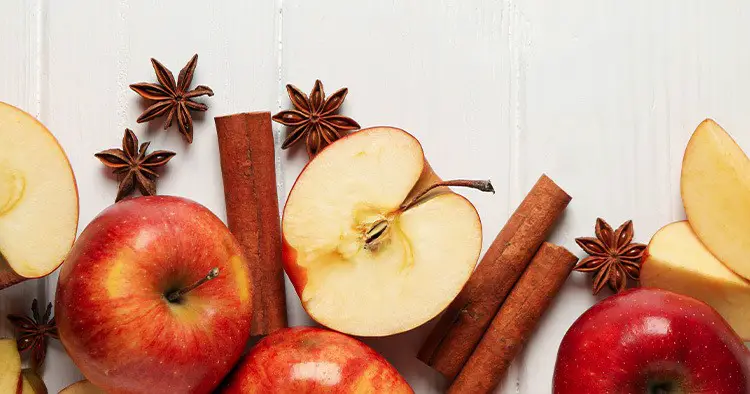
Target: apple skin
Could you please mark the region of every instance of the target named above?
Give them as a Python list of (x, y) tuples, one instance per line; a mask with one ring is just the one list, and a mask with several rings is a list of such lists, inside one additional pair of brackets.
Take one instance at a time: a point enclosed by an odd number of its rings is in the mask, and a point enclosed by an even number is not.
[[(56, 316), (60, 339), (71, 358), (89, 380), (109, 393), (208, 393), (216, 387), (240, 357), (249, 336), (252, 307), (250, 274), (239, 245), (224, 224), (205, 207), (186, 199), (167, 195), (126, 199), (106, 209), (88, 225), (74, 245), (61, 270), (56, 296)], [(165, 294), (191, 284), (204, 277), (214, 266), (219, 268), (219, 276), (183, 296), (180, 304), (166, 301)]]
[(559, 349), (553, 379), (553, 393), (558, 394), (660, 393), (747, 394), (750, 390), (750, 353), (741, 340), (716, 311), (706, 304), (693, 298), (664, 290), (648, 288), (638, 288), (612, 296), (593, 306), (575, 322), (566, 334)]
[(221, 393), (227, 394), (276, 393), (305, 393), (309, 394), (320, 393), (336, 394), (353, 393), (413, 393), (412, 389), (399, 373), (379, 354), (358, 340), (337, 332), (311, 327), (294, 327), (277, 331), (260, 341), (240, 363), (229, 379)]

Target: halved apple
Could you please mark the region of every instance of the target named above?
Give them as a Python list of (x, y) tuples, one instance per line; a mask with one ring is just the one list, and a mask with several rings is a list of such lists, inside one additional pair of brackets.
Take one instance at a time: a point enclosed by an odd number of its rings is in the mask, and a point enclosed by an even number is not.
[(362, 130), (333, 143), (312, 160), (299, 176), (287, 200), (282, 221), (284, 266), (308, 314), (323, 325), (348, 334), (364, 336), (385, 336), (405, 331), (421, 325), (441, 312), (459, 292), (472, 272), (481, 250), (481, 224), (474, 206), (465, 198), (442, 187), (423, 194), (439, 180), (426, 162), (421, 145), (414, 137), (402, 130), (387, 126)]
[(17, 348), (16, 340), (5, 338), (0, 340), (0, 393), (16, 393), (22, 386), (22, 382), (21, 373), (22, 369), (21, 358)]
[(106, 394), (103, 390), (94, 385), (87, 380), (81, 380), (61, 390), (59, 394)]
[(642, 266), (640, 276), (641, 285), (647, 287), (657, 287), (690, 296), (706, 303), (718, 311), (743, 340), (750, 340), (750, 283), (731, 271), (709, 252), (694, 233), (687, 221), (680, 221), (665, 226), (654, 235), (648, 246)]
[(37, 373), (30, 369), (24, 369), (21, 376), (22, 378), (22, 383), (21, 388), (18, 392), (18, 394), (47, 394), (48, 392), (47, 388), (45, 384), (41, 378), (37, 374)]
[(708, 119), (701, 123), (695, 131), (687, 146), (682, 164), (681, 187), (681, 194), (688, 220), (698, 237), (715, 256), (737, 274), (750, 280), (750, 160), (730, 136), (713, 120)]
[(62, 262), (74, 241), (78, 220), (78, 197), (75, 179), (66, 155), (52, 134), (32, 116), (8, 104), (0, 103), (0, 289), (29, 278), (37, 278), (52, 273)]

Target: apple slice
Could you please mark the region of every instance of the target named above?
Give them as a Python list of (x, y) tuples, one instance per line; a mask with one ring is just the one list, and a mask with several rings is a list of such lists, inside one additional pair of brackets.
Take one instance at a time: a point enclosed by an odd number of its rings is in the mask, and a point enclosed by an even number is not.
[(5, 338), (0, 340), (0, 393), (16, 393), (21, 386), (22, 382), (21, 373), (22, 364), (20, 355), (17, 349), (17, 345), (15, 340)]
[(43, 381), (33, 370), (29, 369), (24, 369), (22, 372), (22, 383), (21, 388), (18, 392), (18, 394), (47, 394), (48, 392), (47, 388)]
[[(459, 292), (472, 272), (481, 250), (481, 224), (475, 208), (467, 199), (442, 187), (425, 193), (438, 179), (427, 164), (419, 141), (401, 129), (379, 127), (361, 130), (332, 144), (312, 160), (299, 176), (287, 200), (282, 221), (284, 266), (306, 310), (313, 319), (326, 326), (345, 333), (362, 336), (385, 336), (405, 331), (421, 325), (441, 312)], [(488, 182), (459, 181), (455, 185), (492, 190)]]
[(8, 104), (0, 103), (0, 289), (28, 278), (42, 277), (54, 271), (62, 262), (74, 241), (78, 219), (78, 197), (75, 179), (67, 157), (52, 134), (32, 116)]
[(682, 164), (681, 187), (681, 194), (688, 220), (698, 237), (715, 256), (732, 270), (746, 279), (750, 279), (750, 209), (750, 160), (730, 136), (713, 120), (708, 119), (701, 123), (695, 131), (687, 146)]
[(642, 265), (640, 276), (641, 285), (645, 287), (657, 287), (690, 296), (706, 303), (718, 311), (742, 339), (750, 341), (750, 283), (730, 270), (708, 251), (695, 234), (686, 220), (669, 224), (658, 231), (650, 241)]
[(103, 390), (94, 385), (87, 380), (81, 380), (61, 390), (59, 394), (106, 394)]

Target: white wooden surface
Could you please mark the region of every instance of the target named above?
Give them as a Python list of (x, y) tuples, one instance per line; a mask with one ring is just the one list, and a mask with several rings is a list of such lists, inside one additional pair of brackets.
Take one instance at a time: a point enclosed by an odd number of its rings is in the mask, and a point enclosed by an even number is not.
[[(160, 193), (188, 196), (225, 217), (213, 116), (249, 110), (277, 110), (290, 106), (283, 85), (293, 83), (308, 91), (316, 78), (322, 79), (329, 94), (344, 85), (351, 89), (343, 110), (364, 126), (393, 124), (418, 136), (432, 165), (444, 177), (491, 178), (499, 193), (490, 196), (467, 192), (482, 216), (486, 247), (539, 175), (545, 171), (574, 197), (552, 240), (580, 253), (572, 238), (593, 233), (594, 219), (600, 215), (615, 225), (634, 218), (637, 238), (644, 243), (661, 225), (684, 216), (678, 194), (681, 153), (693, 128), (705, 117), (713, 117), (750, 150), (750, 3), (742, 0), (707, 1), (697, 0), (569, 0), (562, 2), (535, 0), (239, 0), (212, 1), (182, 0), (8, 0), (0, 2), (0, 98), (39, 117), (56, 135), (70, 156), (78, 181), (81, 200), (80, 231), (100, 211), (113, 201), (117, 184), (92, 155), (97, 151), (118, 145), (126, 126), (156, 147), (178, 152), (159, 184)], [(216, 93), (205, 116), (196, 119), (194, 144), (186, 145), (175, 130), (161, 131), (158, 123), (139, 125), (134, 122), (144, 105), (127, 87), (129, 83), (155, 80), (148, 58), (156, 57), (176, 73), (194, 52), (200, 55), (195, 82), (213, 87)], [(574, 273), (498, 393), (549, 393), (556, 348), (568, 327), (595, 299), (589, 293), (589, 277)], [(393, 337), (367, 341), (394, 363), (419, 393), (439, 392), (445, 387), (439, 376), (413, 358), (429, 327)], [(45, 280), (31, 281), (0, 292), (0, 316), (25, 310), (33, 298), (52, 300), (56, 281), (54, 274)], [(58, 343), (53, 343), (43, 376), (52, 393), (80, 377)], [(281, 202), (306, 160), (304, 150), (278, 151), (278, 177)], [(293, 324), (310, 323), (290, 290), (290, 319)], [(0, 319), (0, 335), (12, 334), (6, 320)], [(276, 127), (280, 142), (284, 129)]]

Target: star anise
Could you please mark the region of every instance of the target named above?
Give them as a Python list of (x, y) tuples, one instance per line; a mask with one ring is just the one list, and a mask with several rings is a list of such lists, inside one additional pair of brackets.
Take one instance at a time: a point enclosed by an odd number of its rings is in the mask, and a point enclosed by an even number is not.
[(189, 111), (204, 111), (208, 109), (207, 105), (193, 101), (193, 98), (205, 95), (213, 96), (213, 91), (207, 86), (199, 85), (194, 90), (189, 90), (197, 63), (198, 56), (196, 53), (180, 72), (176, 83), (172, 72), (155, 59), (151, 59), (159, 84), (147, 83), (138, 83), (130, 85), (131, 89), (146, 99), (156, 101), (153, 105), (149, 106), (137, 119), (138, 123), (146, 122), (166, 114), (167, 116), (163, 129), (169, 128), (176, 117), (178, 129), (184, 135), (188, 142), (192, 144), (193, 134), (193, 120)]
[(348, 92), (348, 88), (342, 88), (326, 99), (321, 80), (316, 80), (314, 87), (309, 97), (296, 87), (290, 84), (286, 85), (288, 93), (295, 110), (282, 111), (273, 116), (274, 121), (293, 128), (286, 138), (282, 145), (282, 149), (286, 149), (304, 138), (306, 143), (308, 156), (312, 158), (324, 148), (341, 137), (343, 132), (360, 129), (359, 124), (351, 118), (335, 114), (341, 106)]
[(597, 294), (606, 284), (615, 292), (619, 292), (625, 289), (629, 278), (636, 281), (639, 279), (641, 262), (646, 246), (638, 243), (632, 243), (634, 233), (632, 221), (628, 220), (615, 231), (602, 219), (598, 217), (595, 230), (596, 238), (587, 237), (577, 238), (576, 242), (584, 251), (590, 255), (577, 263), (573, 270), (584, 272), (594, 272), (593, 285), (593, 294)]
[(156, 186), (155, 182), (158, 175), (155, 170), (165, 165), (176, 153), (164, 150), (157, 150), (147, 155), (146, 151), (151, 142), (145, 142), (139, 146), (139, 142), (136, 136), (130, 129), (126, 129), (122, 142), (123, 149), (107, 149), (94, 155), (106, 166), (113, 169), (113, 173), (119, 176), (119, 187), (116, 202), (127, 196), (137, 187), (143, 196), (156, 194)]
[(58, 331), (56, 325), (54, 317), (51, 317), (52, 307), (51, 303), (48, 304), (44, 315), (40, 316), (37, 299), (34, 299), (31, 307), (32, 317), (22, 315), (10, 314), (7, 317), (13, 325), (18, 333), (17, 340), (17, 346), (20, 353), (31, 348), (31, 365), (34, 370), (38, 370), (44, 362), (47, 349), (47, 338), (59, 339)]

